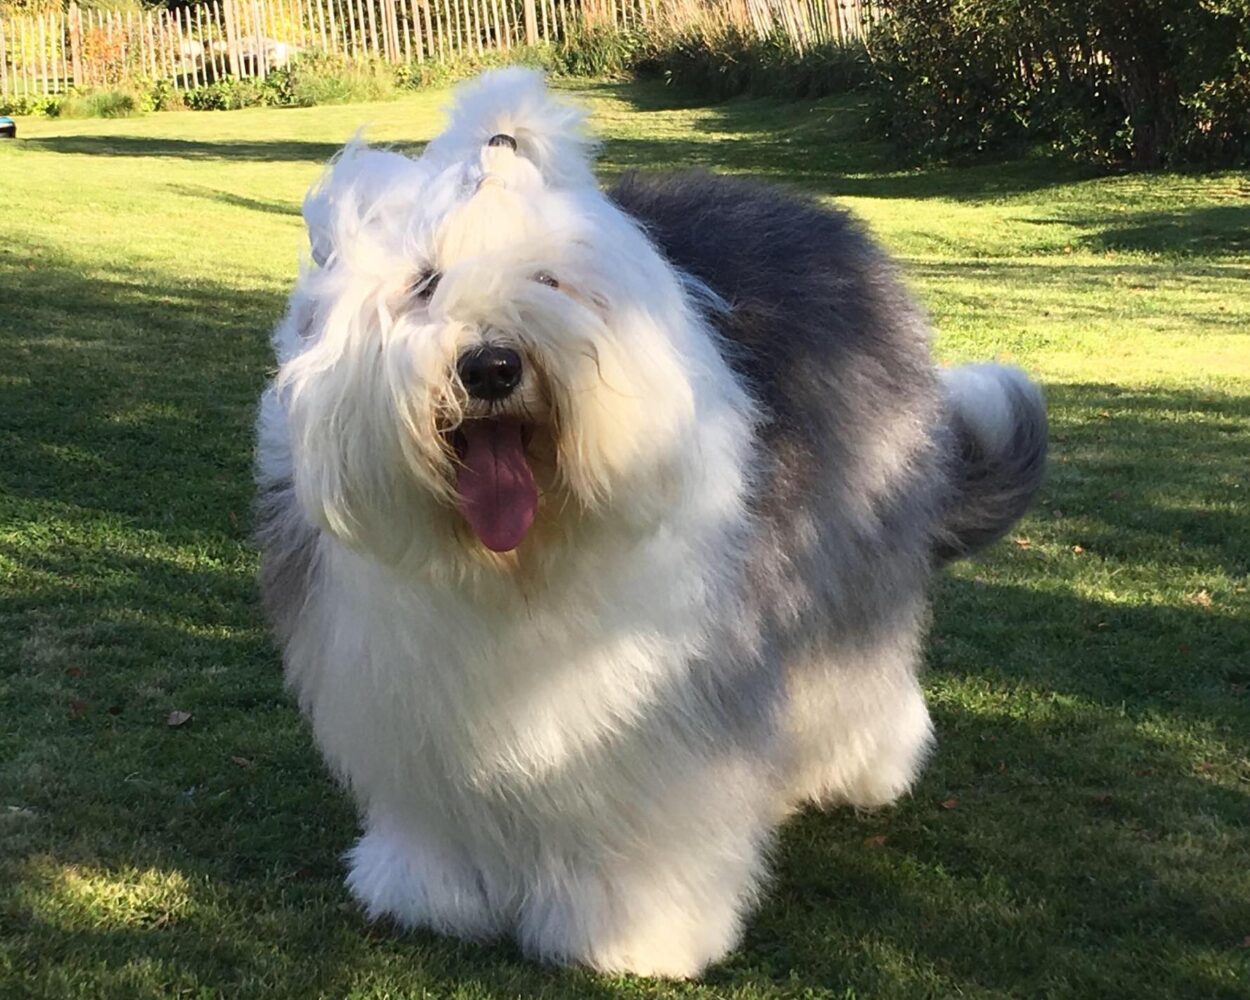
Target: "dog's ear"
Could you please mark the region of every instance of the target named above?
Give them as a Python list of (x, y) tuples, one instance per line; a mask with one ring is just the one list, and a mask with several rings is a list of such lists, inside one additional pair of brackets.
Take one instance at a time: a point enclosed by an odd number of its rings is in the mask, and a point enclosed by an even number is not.
[(448, 128), (427, 146), (424, 158), (441, 166), (453, 162), (476, 161), (482, 148), (492, 143), (515, 143), (515, 152), (537, 166), (547, 186), (562, 188), (595, 185), (591, 166), (595, 144), (585, 130), (585, 109), (553, 97), (548, 91), (543, 74), (539, 70), (513, 67), (487, 72), (456, 90)]
[(351, 141), (329, 165), (319, 181), (308, 193), (303, 202), (302, 213), (307, 228), (312, 258), (317, 267), (323, 267), (357, 243), (362, 233), (387, 221), (389, 204), (392, 199), (407, 200), (424, 175), (416, 161), (399, 153), (371, 148), (358, 138)]

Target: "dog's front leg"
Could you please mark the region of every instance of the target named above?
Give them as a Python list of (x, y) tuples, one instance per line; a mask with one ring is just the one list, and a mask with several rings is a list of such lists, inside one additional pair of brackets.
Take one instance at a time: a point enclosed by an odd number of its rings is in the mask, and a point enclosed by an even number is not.
[(496, 937), (503, 929), (497, 907), (492, 906), (483, 875), (457, 846), (430, 832), (408, 824), (401, 824), (388, 817), (370, 817), (365, 833), (347, 855), (349, 865), (348, 888), (364, 908), (369, 920), (389, 916), (405, 927), (422, 927), (464, 938), (478, 940)]
[(685, 842), (666, 839), (627, 856), (563, 859), (537, 875), (521, 907), (518, 934), (522, 949), (537, 959), (584, 965), (599, 971), (679, 978), (690, 978), (726, 955), (739, 941), (745, 915), (754, 901), (763, 870), (763, 854), (769, 831), (740, 816), (737, 822)]

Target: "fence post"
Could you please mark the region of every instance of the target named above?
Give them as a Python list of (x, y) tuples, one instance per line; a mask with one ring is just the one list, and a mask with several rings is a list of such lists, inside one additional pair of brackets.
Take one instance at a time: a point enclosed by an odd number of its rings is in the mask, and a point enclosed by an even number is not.
[[(415, 50), (417, 62), (424, 62), (422, 28), (420, 22), (417, 0), (409, 0), (409, 8), (411, 19), (412, 48)], [(413, 60), (410, 53), (408, 58), (409, 64)]]
[(395, 40), (392, 33), (391, 18), (393, 11), (393, 0), (381, 0), (381, 5), (379, 11), (379, 24), (383, 39), (383, 56), (389, 63), (398, 61), (395, 57)]
[(47, 41), (44, 16), (41, 12), (38, 17), (38, 32), (39, 60), (42, 92), (45, 96), (49, 93), (48, 84)]
[(170, 49), (168, 15), (167, 10), (161, 9), (155, 16), (155, 26), (160, 58), (161, 69), (177, 90), (177, 76), (175, 72)]
[(207, 17), (210, 58), (214, 80), (223, 79), (226, 75), (225, 56), (223, 50), (222, 38), (224, 31), (222, 16), (218, 0), (212, 0), (212, 5), (208, 9)]
[(537, 17), (536, 13), (535, 0), (524, 0), (524, 14), (526, 37), (526, 44), (530, 46), (536, 46), (538, 39)]
[(223, 9), (230, 75), (237, 79), (241, 77), (239, 46), (235, 6), (235, 0), (223, 0)]
[(7, 46), (6, 41), (5, 19), (0, 16), (0, 96), (8, 96), (8, 91)]
[(442, 24), (446, 25), (447, 37), (447, 49), (453, 53), (459, 53), (464, 47), (464, 40), (460, 36), (460, 19), (459, 8), (456, 8), (456, 15), (454, 20), (451, 16), (452, 0), (442, 0)]
[[(430, 59), (434, 59), (436, 55), (442, 55), (442, 29), (435, 30), (437, 11), (430, 11), (431, 0), (421, 0), (421, 20), (425, 22), (425, 44), (430, 46)], [(437, 49), (434, 48), (437, 41)]]
[[(57, 13), (53, 18), (54, 40), (54, 66), (58, 79), (57, 92), (65, 92), (69, 85), (69, 73), (67, 43), (66, 38), (66, 17), (63, 11)], [(55, 61), (57, 52), (59, 52), (59, 62)]]
[(267, 56), (263, 34), (263, 21), (258, 0), (252, 0), (251, 5), (253, 45), (253, 60), (252, 75), (265, 79), (268, 71)]
[(355, 58), (359, 47), (357, 28), (357, 12), (351, 0), (343, 0), (344, 36), (345, 55), (350, 58)]
[(329, 52), (327, 33), (325, 18), (325, 11), (326, 3), (322, 0), (314, 0), (314, 4), (316, 12), (316, 22), (320, 37), (322, 52)]
[(511, 49), (513, 43), (512, 38), (511, 9), (511, 0), (504, 0), (502, 7), (502, 13), (503, 19), (502, 23), (504, 43), (505, 49)]

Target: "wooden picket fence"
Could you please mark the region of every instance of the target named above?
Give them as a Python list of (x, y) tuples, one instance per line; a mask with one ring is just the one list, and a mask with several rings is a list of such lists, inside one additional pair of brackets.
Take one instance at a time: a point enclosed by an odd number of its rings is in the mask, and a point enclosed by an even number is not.
[(179, 89), (194, 88), (224, 77), (263, 77), (301, 52), (319, 51), (354, 59), (373, 58), (398, 65), (566, 40), (581, 25), (623, 29), (651, 26), (676, 30), (693, 23), (731, 25), (763, 35), (783, 33), (799, 48), (826, 41), (841, 42), (862, 37), (872, 16), (866, 0), (202, 0), (191, 6), (124, 11), (84, 9), (71, 2), (67, 10), (0, 17), (0, 97), (24, 97), (62, 93), (72, 88), (111, 86), (129, 79), (166, 80)]

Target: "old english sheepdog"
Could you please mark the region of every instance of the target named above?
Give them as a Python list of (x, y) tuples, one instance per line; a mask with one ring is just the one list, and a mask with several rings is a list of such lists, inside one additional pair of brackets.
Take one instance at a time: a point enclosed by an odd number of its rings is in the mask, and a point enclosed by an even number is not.
[(702, 173), (627, 177), (606, 194), (595, 182), (583, 111), (548, 94), (540, 74), (514, 68), (488, 74), (457, 92), (449, 127), (416, 158), (353, 143), (336, 160), (303, 205), (312, 251), (274, 336), (279, 372), (260, 403), (258, 532), (266, 613), (282, 645), (286, 674), (326, 759), (358, 802), (364, 833), (348, 855), (348, 885), (369, 915), (473, 939), (512, 936), (530, 956), (615, 972), (691, 977), (733, 948), (766, 879), (769, 846), (781, 821), (802, 804), (881, 807), (908, 791), (934, 740), (918, 676), (931, 573), (1000, 537), (1030, 504), (1044, 469), (1045, 415), (1038, 389), (1016, 370), (992, 366), (935, 368), (927, 323), (885, 256), (844, 212), (764, 186)]

